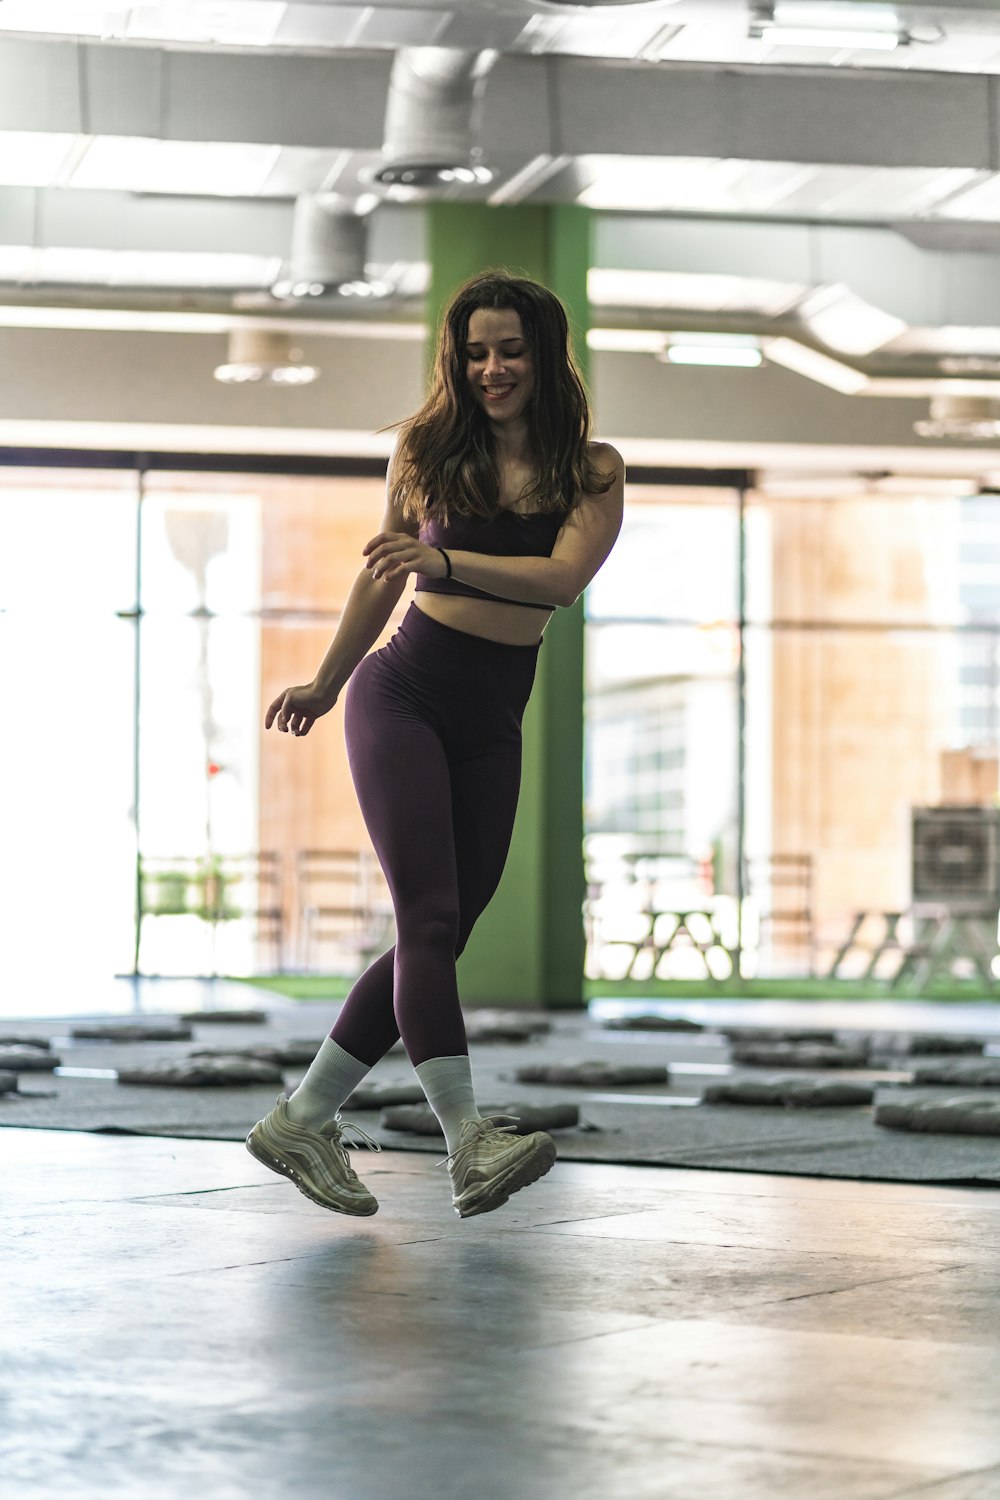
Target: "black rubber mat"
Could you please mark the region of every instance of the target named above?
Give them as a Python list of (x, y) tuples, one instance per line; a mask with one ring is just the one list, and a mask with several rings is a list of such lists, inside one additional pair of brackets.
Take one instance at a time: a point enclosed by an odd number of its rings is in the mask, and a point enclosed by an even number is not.
[[(572, 1101), (580, 1108), (580, 1126), (553, 1133), (563, 1160), (685, 1166), (733, 1171), (960, 1185), (1000, 1185), (1000, 1137), (912, 1135), (875, 1126), (872, 1107), (793, 1109), (777, 1106), (700, 1105), (701, 1090), (712, 1081), (761, 1072), (730, 1064), (730, 1045), (720, 1033), (610, 1032), (586, 1014), (552, 1014), (552, 1031), (520, 1044), (473, 1043), (470, 1049), (479, 1110), (517, 1113), (517, 1102)], [(189, 1088), (123, 1085), (115, 1081), (118, 1068), (183, 1055), (199, 1047), (237, 1047), (277, 1040), (313, 1039), (317, 1049), (336, 1016), (338, 1004), (269, 1004), (266, 1025), (195, 1025), (191, 1043), (72, 1041), (69, 1021), (3, 1020), (4, 1031), (50, 1038), (66, 1070), (55, 1074), (22, 1074), (19, 1093), (0, 1096), (0, 1125), (242, 1141), (253, 1123), (272, 1107), (277, 1093), (273, 1087)], [(672, 1074), (667, 1085), (592, 1090), (516, 1083), (513, 1070), (527, 1063), (572, 1061), (666, 1064)], [(444, 1155), (444, 1140), (381, 1129), (378, 1112), (347, 1109), (344, 1118), (354, 1118), (386, 1148)], [(909, 1066), (904, 1058), (882, 1073), (838, 1069), (836, 1077), (874, 1081), (877, 1099), (909, 1083)], [(370, 1076), (372, 1082), (413, 1083), (414, 1073), (402, 1048), (383, 1058)], [(285, 1090), (290, 1092), (306, 1069), (285, 1069)]]

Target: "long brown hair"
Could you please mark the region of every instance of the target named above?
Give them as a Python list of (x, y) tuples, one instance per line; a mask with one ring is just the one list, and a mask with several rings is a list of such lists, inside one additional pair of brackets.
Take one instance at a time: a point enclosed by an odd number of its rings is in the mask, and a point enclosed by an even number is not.
[(404, 517), (422, 520), (432, 513), (448, 523), (450, 515), (494, 517), (500, 504), (498, 455), (491, 421), (473, 397), (467, 374), (466, 345), (470, 316), (480, 308), (517, 311), (534, 366), (534, 385), (527, 412), (535, 479), (520, 494), (533, 510), (568, 513), (585, 493), (606, 493), (614, 478), (596, 465), (588, 450), (591, 419), (587, 393), (570, 345), (566, 313), (560, 300), (542, 284), (499, 269), (489, 269), (464, 283), (452, 297), (442, 316), (428, 398), (416, 414), (379, 431), (401, 428), (393, 471), (392, 500), (401, 502)]

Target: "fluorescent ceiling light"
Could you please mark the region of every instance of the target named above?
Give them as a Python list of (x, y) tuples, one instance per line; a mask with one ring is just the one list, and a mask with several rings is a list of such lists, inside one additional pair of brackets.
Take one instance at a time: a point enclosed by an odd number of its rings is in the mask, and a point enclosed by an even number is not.
[(127, 137), (97, 136), (71, 176), (71, 187), (148, 193), (254, 197), (262, 190), (280, 155), (280, 145), (174, 141)]
[(797, 312), (814, 336), (829, 347), (845, 354), (864, 355), (882, 347), (908, 330), (905, 321), (866, 302), (842, 283), (818, 287), (800, 304)]
[(662, 362), (680, 365), (690, 365), (753, 368), (761, 366), (760, 341), (754, 336), (719, 334), (669, 334), (667, 348), (655, 356)]
[(55, 183), (79, 137), (72, 134), (49, 134), (41, 132), (0, 131), (0, 185), (8, 186), (45, 187)]
[(866, 391), (869, 385), (869, 377), (794, 340), (786, 338), (775, 338), (762, 340), (763, 352), (769, 361), (780, 365), (843, 394), (856, 395)]

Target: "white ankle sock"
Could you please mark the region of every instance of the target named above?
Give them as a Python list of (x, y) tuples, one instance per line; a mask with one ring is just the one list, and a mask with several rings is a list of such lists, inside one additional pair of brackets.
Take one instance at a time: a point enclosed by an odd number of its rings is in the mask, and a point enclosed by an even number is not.
[(470, 1060), (467, 1054), (429, 1059), (415, 1067), (415, 1072), (433, 1111), (441, 1124), (445, 1135), (449, 1155), (456, 1150), (460, 1142), (462, 1121), (481, 1119), (474, 1097)]
[(287, 1111), (292, 1122), (307, 1128), (317, 1128), (333, 1117), (372, 1067), (356, 1059), (328, 1036), (325, 1040), (300, 1084), (289, 1097)]

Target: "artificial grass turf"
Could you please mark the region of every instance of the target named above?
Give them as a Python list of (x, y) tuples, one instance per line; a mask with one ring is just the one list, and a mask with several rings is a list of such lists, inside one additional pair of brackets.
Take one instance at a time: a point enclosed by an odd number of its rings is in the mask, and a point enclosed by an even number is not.
[[(919, 999), (968, 1004), (980, 1000), (995, 1003), (1000, 996), (1000, 985), (989, 991), (970, 980), (938, 979), (918, 993), (904, 987), (891, 991), (887, 981), (835, 980), (804, 977), (794, 978), (689, 981), (683, 980), (583, 980), (583, 1002), (595, 999), (660, 1000), (762, 999), (862, 1001)], [(245, 983), (301, 1001), (345, 999), (355, 981), (353, 977), (287, 974), (263, 976), (232, 976), (233, 981)]]

